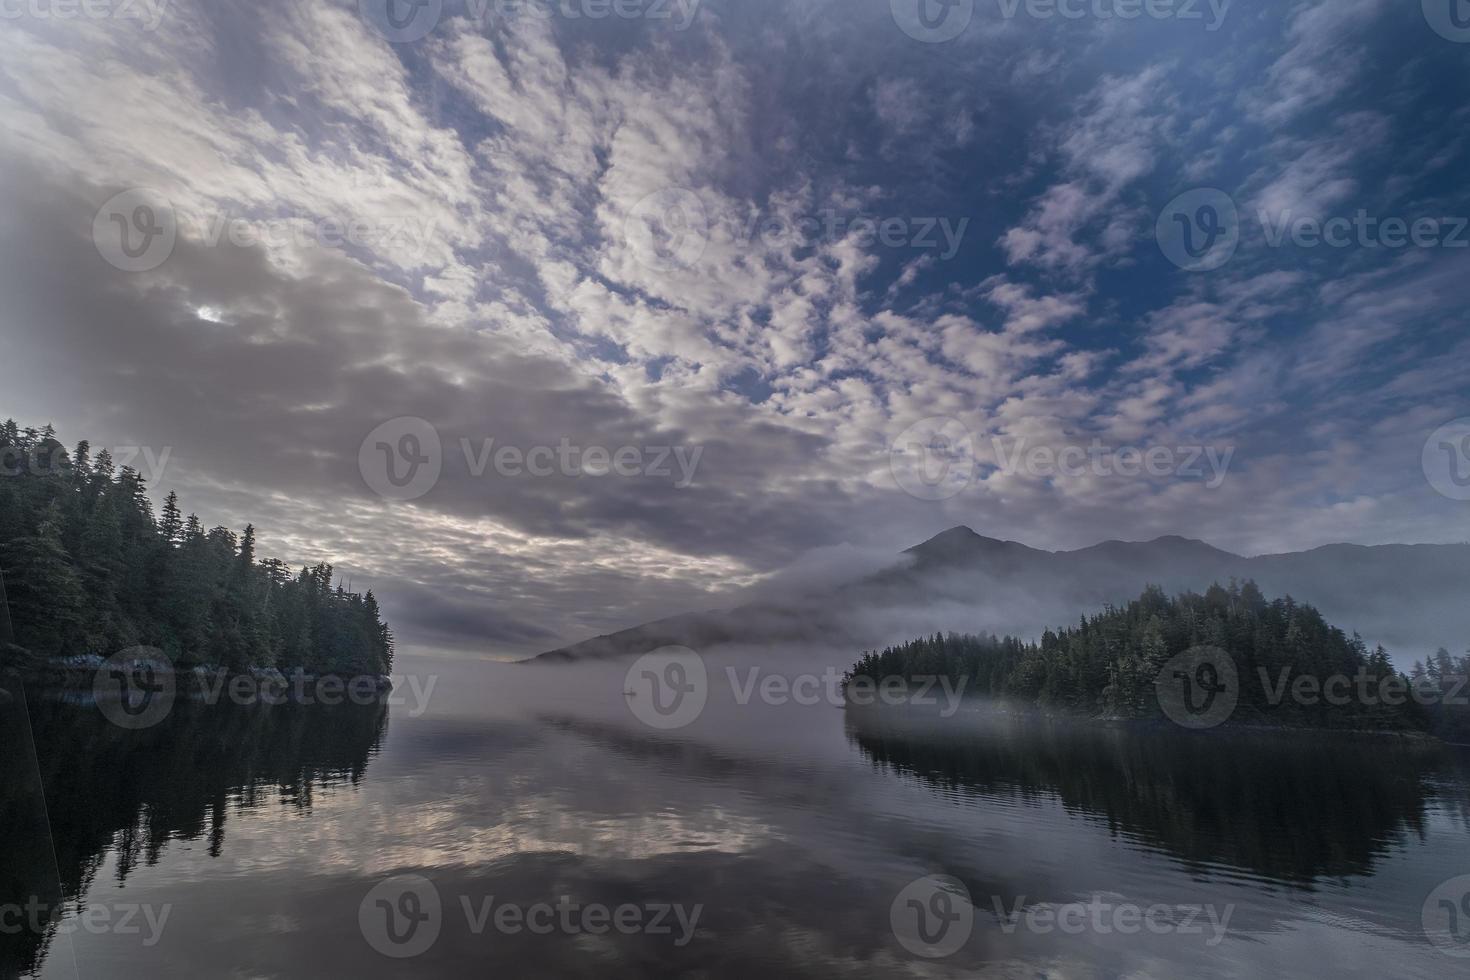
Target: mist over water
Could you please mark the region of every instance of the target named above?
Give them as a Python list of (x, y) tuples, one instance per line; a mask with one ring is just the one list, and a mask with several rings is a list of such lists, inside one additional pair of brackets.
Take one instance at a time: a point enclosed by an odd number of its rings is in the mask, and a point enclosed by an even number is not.
[(1457, 650), (1470, 630), (1470, 609), (1462, 598), (1470, 584), (1470, 545), (1360, 546), (1337, 545), (1304, 552), (1245, 557), (1179, 535), (1138, 542), (1107, 541), (1074, 551), (1051, 552), (983, 535), (958, 525), (896, 556), (841, 548), (746, 592), (729, 609), (680, 615), (566, 647), (575, 658), (639, 653), (670, 642), (700, 648), (754, 644), (763, 651), (804, 658), (819, 650), (846, 665), (854, 649), (878, 649), (937, 632), (985, 633), (1034, 641), (1113, 606), (1123, 606), (1153, 585), (1171, 595), (1253, 581), (1266, 594), (1312, 605), (1348, 634), (1361, 634), (1368, 646), (1384, 645), (1392, 661), (1404, 672), (1442, 648)]
[(515, 978), (1191, 980), (1470, 976), (1470, 137), (1470, 0), (25, 0), (0, 1), (0, 980)]
[[(1185, 736), (1031, 720), (972, 704), (944, 719), (933, 709), (850, 711), (760, 695), (750, 671), (772, 690), (808, 690), (796, 681), (842, 664), (840, 649), (745, 647), (710, 651), (709, 700), (688, 727), (658, 732), (639, 719), (627, 686), (631, 659), (560, 666), (411, 659), (402, 672), (435, 680), (430, 698), (377, 709), (183, 709), (153, 730), (123, 733), (82, 705), (41, 698), (31, 704), (52, 835), (36, 820), (25, 754), (7, 754), (3, 830), (18, 861), (7, 866), (6, 896), (61, 893), (67, 910), (41, 937), (7, 937), (6, 964), (42, 977), (212, 976), (226, 960), (242, 975), (851, 976), (1273, 976), (1314, 975), (1440, 977), (1451, 962), (1421, 934), (1421, 905), (1462, 860), (1470, 827), (1470, 757), (1463, 748), (1266, 734)], [(429, 881), (441, 901), (437, 935), (421, 954), (397, 960), (375, 950), (359, 915), (374, 888), (406, 874)], [(974, 912), (968, 937), (944, 957), (917, 955), (893, 927), (893, 906), (915, 881), (935, 874), (960, 883)], [(501, 931), (484, 908), (590, 907), (668, 908), (668, 932), (570, 929)], [(62, 930), (81, 909), (122, 903), (170, 910), (159, 938)], [(1153, 908), (1173, 930), (1118, 932), (1112, 909)], [(1049, 918), (1070, 908), (1089, 924), (1076, 932)]]

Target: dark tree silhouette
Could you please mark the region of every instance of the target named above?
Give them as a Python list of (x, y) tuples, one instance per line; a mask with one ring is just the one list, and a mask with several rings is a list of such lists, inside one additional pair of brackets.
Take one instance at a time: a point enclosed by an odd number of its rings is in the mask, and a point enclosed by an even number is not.
[[(1409, 689), (1410, 678), (1396, 672), (1382, 646), (1370, 651), (1362, 639), (1330, 625), (1316, 609), (1287, 597), (1268, 601), (1253, 581), (1172, 597), (1154, 586), (1123, 608), (1110, 607), (1070, 629), (1044, 632), (1039, 644), (992, 636), (936, 635), (864, 655), (845, 676), (876, 682), (889, 678), (947, 677), (968, 694), (1004, 698), (1036, 708), (1126, 719), (1162, 718), (1153, 683), (1168, 660), (1194, 647), (1211, 646), (1229, 653), (1239, 677), (1238, 705), (1231, 719), (1238, 722), (1344, 728), (1432, 730), (1447, 737), (1470, 729), (1455, 696), (1470, 669), (1470, 656), (1457, 663), (1446, 653), (1415, 672), (1427, 675), (1418, 698)], [(1347, 697), (1298, 699), (1286, 694), (1302, 677), (1312, 678), (1319, 693), (1333, 676), (1351, 679)]]
[(393, 639), (373, 595), (350, 593), (334, 583), (332, 566), (322, 563), (293, 575), (279, 560), (257, 560), (253, 524), (238, 535), (223, 526), (206, 531), (196, 516), (183, 517), (175, 492), (168, 493), (160, 519), (155, 519), (143, 477), (130, 467), (117, 468), (106, 450), (94, 455), (85, 441), (69, 453), (50, 430), (20, 429), (13, 420), (0, 425), (0, 557), (14, 637), (8, 646), (0, 632), (0, 667), (25, 667), (45, 658), (83, 654), (107, 655), (137, 645), (161, 648), (179, 666), (210, 665), (240, 671), (258, 667), (299, 668), (316, 674), (388, 674), (392, 667)]

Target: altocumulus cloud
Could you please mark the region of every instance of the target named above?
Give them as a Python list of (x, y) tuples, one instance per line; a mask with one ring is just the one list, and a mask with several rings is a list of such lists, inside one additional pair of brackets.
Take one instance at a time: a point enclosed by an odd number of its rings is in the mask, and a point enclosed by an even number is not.
[[(7, 414), (101, 442), (173, 448), (166, 480), (208, 523), (260, 524), (263, 548), (300, 562), (328, 558), (381, 593), (406, 645), (525, 653), (672, 612), (730, 601), (788, 567), (828, 575), (827, 548), (884, 554), (958, 522), (1051, 548), (1182, 531), (1239, 551), (1287, 550), (1337, 540), (1459, 540), (1464, 518), (1425, 481), (1419, 457), (1428, 433), (1470, 410), (1460, 373), (1467, 349), (1463, 251), (1282, 250), (1246, 233), (1228, 263), (1202, 274), (1169, 263), (1152, 235), (1163, 205), (1197, 186), (1223, 189), (1241, 209), (1440, 217), (1469, 211), (1452, 174), (1463, 172), (1465, 46), (1436, 35), (1418, 8), (1368, 0), (1233, 13), (1212, 33), (1154, 21), (1044, 23), (976, 14), (952, 42), (926, 45), (900, 30), (887, 3), (703, 3), (682, 31), (651, 21), (464, 17), (452, 7), (421, 41), (391, 45), (347, 3), (268, 2), (171, 3), (156, 23), (17, 17), (0, 37), (0, 115), (8, 132), (2, 254)], [(492, 438), (507, 446), (698, 447), (693, 480), (476, 474), (459, 449)], [(1061, 450), (1095, 441), (1114, 446), (1232, 446), (1234, 464), (1219, 487), (1169, 475), (1038, 475), (995, 459), (995, 444)], [(443, 474), (425, 495), (400, 505), (372, 493), (357, 468), (362, 439), (380, 422), (424, 418), (443, 437)], [(177, 220), (177, 240), (156, 268), (126, 273), (105, 261), (91, 235), (98, 207), (127, 188), (148, 188)], [(888, 449), (916, 421), (952, 418), (970, 436), (964, 492), (922, 500), (896, 486)], [(863, 228), (914, 227), (929, 218), (965, 232), (940, 253)], [(648, 218), (678, 224), (678, 261), (653, 260), (636, 232)], [(726, 228), (821, 228), (815, 235), (724, 234)], [(208, 235), (221, 227), (293, 233)], [(1403, 104), (1442, 108), (1405, 119)]]

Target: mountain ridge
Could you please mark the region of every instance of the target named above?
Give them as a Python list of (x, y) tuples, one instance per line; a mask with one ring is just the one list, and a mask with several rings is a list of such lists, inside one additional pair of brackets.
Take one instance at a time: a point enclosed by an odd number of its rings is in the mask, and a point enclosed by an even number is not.
[(1048, 551), (980, 533), (958, 524), (896, 554), (893, 566), (807, 595), (672, 616), (543, 653), (534, 659), (556, 661), (638, 654), (665, 644), (700, 648), (735, 642), (758, 644), (824, 642), (867, 649), (938, 631), (985, 632), (1029, 637), (1130, 599), (1152, 584), (1171, 592), (1200, 591), (1217, 582), (1253, 579), (1268, 596), (1287, 596), (1317, 606), (1329, 620), (1386, 647), (1401, 660), (1423, 657), (1441, 644), (1455, 650), (1470, 642), (1470, 544), (1331, 544), (1304, 551), (1244, 557), (1194, 538), (1171, 534), (1144, 541), (1109, 540), (1071, 551)]

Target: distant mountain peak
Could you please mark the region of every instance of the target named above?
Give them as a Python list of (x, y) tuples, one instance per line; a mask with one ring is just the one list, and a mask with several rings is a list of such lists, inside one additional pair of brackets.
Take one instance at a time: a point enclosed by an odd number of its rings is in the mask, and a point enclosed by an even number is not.
[(967, 526), (959, 525), (948, 529), (916, 545), (905, 550), (905, 553), (921, 554), (960, 549), (972, 550), (987, 544), (1001, 544), (1002, 542), (982, 536)]
[(1402, 664), (1470, 631), (1470, 607), (1462, 601), (1470, 582), (1470, 545), (1335, 545), (1299, 553), (1244, 558), (1194, 538), (1171, 534), (1144, 541), (1105, 541), (1080, 550), (1052, 552), (986, 536), (960, 524), (906, 550), (907, 560), (821, 593), (679, 617), (625, 630), (545, 655), (554, 660), (634, 654), (674, 644), (703, 649), (721, 644), (838, 643), (869, 649), (898, 641), (911, 622), (921, 630), (954, 629), (1031, 636), (1113, 604), (1128, 602), (1148, 585), (1157, 585), (1170, 594), (1251, 579), (1268, 595), (1292, 595), (1321, 609), (1325, 616), (1388, 646)]
[(911, 555), (921, 562), (950, 562), (979, 557), (1013, 554), (1044, 554), (1017, 542), (989, 537), (979, 534), (967, 526), (959, 525), (938, 534), (916, 546), (906, 549), (905, 554)]
[(956, 542), (978, 540), (988, 540), (966, 525), (959, 525), (950, 528), (933, 536), (925, 541), (906, 550), (915, 551), (923, 549), (930, 545), (942, 542)]

